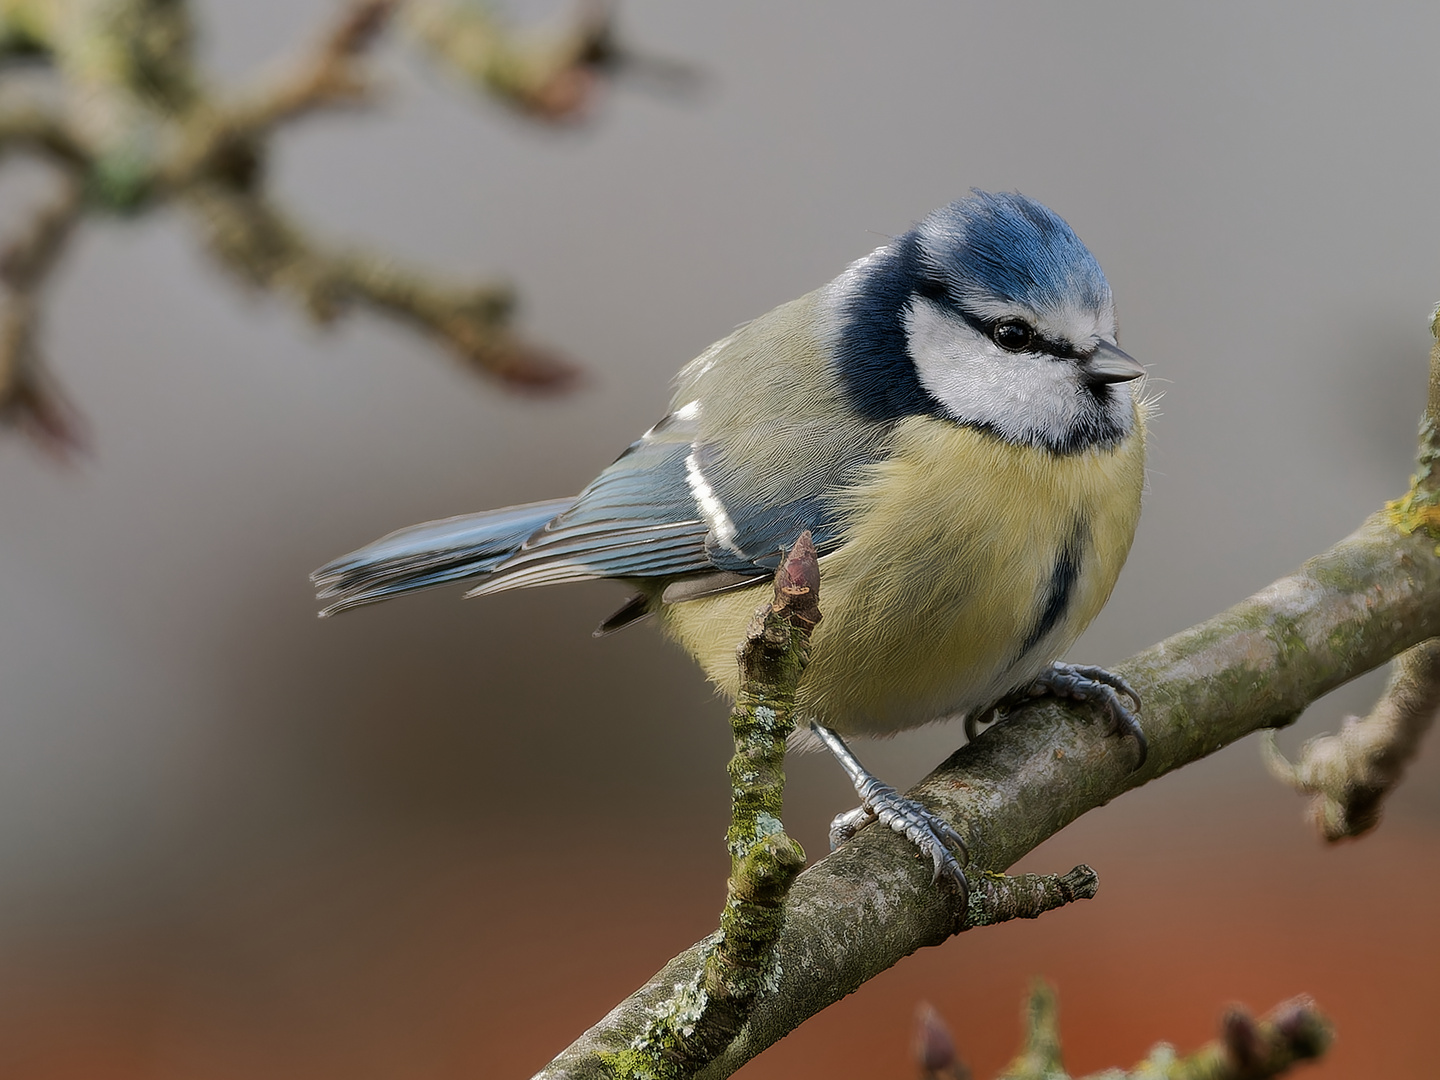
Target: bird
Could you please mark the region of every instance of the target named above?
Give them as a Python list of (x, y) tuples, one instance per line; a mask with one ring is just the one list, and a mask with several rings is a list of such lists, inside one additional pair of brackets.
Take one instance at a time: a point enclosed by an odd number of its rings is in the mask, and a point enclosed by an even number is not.
[(733, 699), (740, 681), (735, 651), (775, 569), (801, 532), (810, 533), (818, 555), (825, 606), (795, 698), (799, 724), (834, 753), (856, 787), (861, 806), (834, 819), (832, 847), (875, 819), (908, 837), (933, 863), (933, 880), (951, 880), (966, 896), (965, 840), (956, 829), (865, 770), (844, 737), (889, 734), (960, 716), (973, 736), (977, 721), (1030, 696), (1049, 694), (1096, 703), (1107, 714), (1110, 732), (1133, 737), (1142, 765), (1146, 748), (1136, 692), (1116, 674), (1059, 659), (1106, 603), (1133, 542), (1145, 479), (1146, 368), (1119, 348), (1112, 290), (1095, 257), (1060, 216), (1026, 195), (975, 190), (854, 262), (830, 283), (739, 327), (679, 370), (669, 411), (576, 496), (459, 516), (402, 529), (318, 568), (312, 576), (325, 616), (408, 592), (465, 580), (471, 596), (584, 579), (619, 578), (636, 594), (595, 631), (599, 636), (652, 617), (695, 658), (716, 688)]

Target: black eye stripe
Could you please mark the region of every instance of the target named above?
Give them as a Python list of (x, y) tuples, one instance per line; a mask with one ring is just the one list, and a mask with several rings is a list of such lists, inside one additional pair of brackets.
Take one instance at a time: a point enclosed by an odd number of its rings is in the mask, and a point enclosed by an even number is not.
[(1032, 338), (1025, 348), (1013, 351), (1039, 352), (1047, 354), (1058, 359), (1083, 360), (1090, 354), (1080, 351), (1069, 342), (1043, 335), (1026, 321), (1012, 315), (1001, 319), (985, 320), (971, 313), (958, 305), (944, 283), (932, 278), (920, 276), (912, 288), (915, 294), (933, 303), (959, 318), (982, 336), (994, 341), (996, 328), (1001, 324), (1015, 322), (1030, 327)]
[[(1044, 336), (1027, 323), (1013, 319), (1005, 319), (988, 326), (988, 335), (1002, 348), (1013, 352), (1042, 353), (1058, 359), (1079, 360), (1085, 357), (1072, 345), (1065, 341)], [(1029, 330), (1029, 338), (1019, 347), (1008, 345), (1000, 339), (1001, 328), (1011, 324), (1018, 324)]]

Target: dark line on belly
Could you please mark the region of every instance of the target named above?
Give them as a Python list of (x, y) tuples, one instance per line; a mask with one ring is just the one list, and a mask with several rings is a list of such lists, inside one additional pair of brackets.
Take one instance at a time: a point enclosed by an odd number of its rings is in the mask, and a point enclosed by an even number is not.
[(1054, 565), (1039, 617), (1027, 636), (1020, 651), (1022, 657), (1038, 644), (1062, 619), (1069, 605), (1074, 587), (1079, 577), (1085, 547), (1088, 537), (1088, 530), (1084, 521), (1077, 519)]

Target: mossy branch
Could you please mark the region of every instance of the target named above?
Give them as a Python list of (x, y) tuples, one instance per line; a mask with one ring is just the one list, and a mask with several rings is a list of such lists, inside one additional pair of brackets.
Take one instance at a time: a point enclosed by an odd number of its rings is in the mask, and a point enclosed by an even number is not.
[[(682, 981), (672, 981), (664, 971), (650, 984), (643, 1009), (629, 1014), (622, 1025), (599, 1025), (597, 1041), (581, 1040), (540, 1075), (566, 1076), (576, 1064), (581, 1074), (654, 1080), (678, 1080), (695, 1075), (724, 1051), (742, 1029), (755, 1002), (784, 977), (777, 947), (784, 929), (787, 893), (804, 865), (804, 852), (783, 830), (784, 753), (794, 726), (795, 689), (807, 663), (810, 633), (821, 619), (818, 556), (808, 531), (802, 534), (776, 572), (774, 598), (757, 609), (737, 656), (743, 677), (731, 716), (736, 752), (728, 768), (732, 784), (732, 820), (727, 835), (731, 873), (719, 930), (690, 951), (696, 961)], [(1093, 870), (1083, 865), (1062, 876), (983, 873), (970, 892), (965, 925), (977, 926), (1037, 916), (1074, 901), (1094, 897), (1099, 883)]]
[(758, 607), (737, 654), (742, 682), (730, 717), (736, 750), (729, 767), (732, 788), (732, 820), (726, 836), (732, 867), (719, 930), (707, 943), (705, 959), (694, 981), (676, 987), (672, 997), (654, 1007), (650, 1024), (629, 1045), (607, 1059), (615, 1075), (654, 1078), (688, 1077), (723, 1051), (741, 1027), (758, 992), (773, 975), (776, 945), (783, 923), (785, 895), (804, 865), (804, 850), (783, 831), (784, 756), (788, 738), (795, 729), (794, 709), (796, 688), (807, 662), (810, 633), (820, 620), (818, 556), (809, 532), (803, 532), (775, 573), (773, 599)]

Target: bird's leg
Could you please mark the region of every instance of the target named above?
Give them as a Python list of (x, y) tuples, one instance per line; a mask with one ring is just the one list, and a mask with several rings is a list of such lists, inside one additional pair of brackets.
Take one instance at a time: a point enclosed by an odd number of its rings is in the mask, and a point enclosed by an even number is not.
[(1002, 705), (998, 704), (987, 709), (973, 710), (965, 715), (963, 719), (963, 729), (968, 743), (973, 743), (978, 737), (980, 724), (990, 725), (1001, 719), (1000, 712)]
[(968, 859), (966, 843), (957, 831), (919, 803), (904, 797), (892, 786), (881, 781), (864, 768), (837, 733), (813, 721), (810, 728), (825, 744), (849, 776), (861, 800), (862, 806), (836, 816), (829, 830), (832, 850), (855, 835), (863, 827), (877, 820), (908, 839), (933, 861), (932, 881), (937, 882), (943, 877), (949, 880), (959, 889), (962, 900), (968, 903), (968, 884), (960, 863), (952, 852), (951, 847), (957, 848), (963, 858)]
[[(1099, 706), (1109, 722), (1107, 733), (1133, 737), (1137, 745), (1138, 758), (1134, 767), (1138, 769), (1144, 764), (1148, 753), (1148, 742), (1135, 713), (1141, 709), (1141, 700), (1137, 692), (1121, 677), (1098, 666), (1074, 665), (1056, 661), (1030, 684), (1007, 697), (999, 706), (1000, 712), (1029, 698), (1047, 696), (1079, 701), (1093, 701)], [(1122, 698), (1130, 698), (1133, 710)]]

